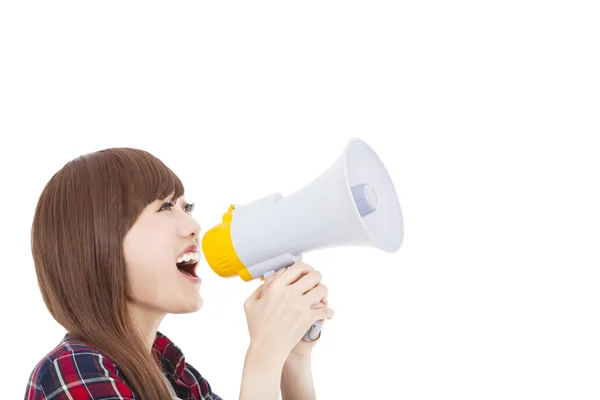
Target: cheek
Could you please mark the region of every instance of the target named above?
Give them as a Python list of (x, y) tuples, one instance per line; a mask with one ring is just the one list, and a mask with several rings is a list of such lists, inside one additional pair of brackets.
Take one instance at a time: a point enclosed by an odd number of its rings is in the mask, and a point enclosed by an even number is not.
[(124, 248), (126, 265), (127, 285), (130, 296), (134, 299), (143, 301), (153, 299), (157, 296), (161, 297), (163, 292), (172, 286), (172, 282), (177, 271), (174, 256), (175, 245), (166, 228), (159, 229), (155, 227), (139, 226), (125, 239)]
[(148, 294), (152, 293), (154, 287), (155, 287), (157, 279), (151, 274), (147, 274), (141, 273), (133, 266), (129, 266), (127, 274), (127, 280), (128, 292), (133, 299), (138, 300), (145, 300), (148, 298)]
[(138, 255), (135, 259), (127, 260), (127, 275), (130, 280), (134, 282), (143, 282), (148, 283), (156, 281), (160, 282), (161, 279), (166, 279), (177, 269), (171, 255), (164, 251), (155, 250), (152, 252), (149, 251)]
[(176, 267), (171, 268), (167, 263), (151, 257), (148, 257), (143, 260), (138, 260), (127, 265), (127, 289), (130, 297), (134, 300), (147, 303), (154, 303), (163, 298), (165, 293), (169, 293), (172, 286), (173, 279), (173, 271)]
[(166, 233), (166, 229), (162, 230), (148, 228), (144, 230), (138, 230), (135, 235), (132, 235), (131, 240), (125, 242), (125, 258), (130, 270), (131, 275), (136, 277), (140, 275), (151, 275), (163, 273), (176, 267), (174, 257), (174, 243)]

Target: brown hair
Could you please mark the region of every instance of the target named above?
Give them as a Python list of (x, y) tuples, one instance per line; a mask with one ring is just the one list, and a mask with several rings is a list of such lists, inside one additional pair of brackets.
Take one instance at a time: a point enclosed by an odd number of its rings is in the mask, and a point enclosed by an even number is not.
[(172, 398), (161, 375), (160, 363), (155, 352), (148, 352), (144, 339), (133, 323), (126, 306), (127, 290), (123, 240), (143, 209), (150, 203), (174, 193), (174, 200), (183, 195), (184, 189), (178, 177), (158, 159), (146, 151), (129, 148), (109, 148), (77, 157), (66, 164), (53, 175), (42, 191), (35, 211), (31, 234), (32, 254), (41, 295), (52, 317), (76, 339), (95, 347), (112, 359), (123, 373), (137, 396), (144, 400), (164, 400)]

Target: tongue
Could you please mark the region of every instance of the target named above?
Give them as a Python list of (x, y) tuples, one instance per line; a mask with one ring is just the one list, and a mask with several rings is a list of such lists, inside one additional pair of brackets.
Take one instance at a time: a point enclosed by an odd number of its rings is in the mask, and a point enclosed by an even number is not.
[(178, 270), (182, 273), (193, 277), (194, 276), (190, 273), (182, 269), (180, 269)]
[(179, 271), (187, 275), (194, 277), (196, 277), (196, 275), (193, 270), (195, 262), (182, 262), (182, 263), (175, 264)]

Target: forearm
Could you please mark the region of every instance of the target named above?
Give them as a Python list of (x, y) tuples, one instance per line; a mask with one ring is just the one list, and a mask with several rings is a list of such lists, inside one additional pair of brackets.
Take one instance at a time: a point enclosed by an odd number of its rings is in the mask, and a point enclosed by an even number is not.
[(295, 358), (291, 355), (287, 360), (282, 369), (281, 382), (281, 388), (282, 400), (316, 400), (316, 396), (313, 381), (311, 365), (312, 361), (310, 356), (299, 358)]
[(243, 371), (240, 392), (239, 400), (254, 400), (258, 399), (265, 400), (279, 400), (279, 390), (283, 365), (279, 358), (267, 352), (263, 352), (258, 348), (250, 346), (246, 355)]

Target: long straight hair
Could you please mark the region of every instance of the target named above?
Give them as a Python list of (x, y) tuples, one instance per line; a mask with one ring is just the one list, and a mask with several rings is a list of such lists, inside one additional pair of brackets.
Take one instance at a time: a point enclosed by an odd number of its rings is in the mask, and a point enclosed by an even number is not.
[(180, 178), (160, 160), (144, 150), (122, 147), (106, 149), (80, 156), (70, 161), (54, 174), (43, 189), (36, 207), (31, 232), (31, 247), (39, 287), (44, 302), (52, 317), (75, 338), (96, 348), (111, 358), (123, 373), (136, 395), (142, 400), (166, 400), (171, 398), (161, 373), (160, 361), (154, 351), (148, 352), (144, 339), (127, 310), (126, 301), (128, 297), (123, 242), (125, 236), (145, 207), (150, 203), (174, 193), (174, 200), (185, 193)]

